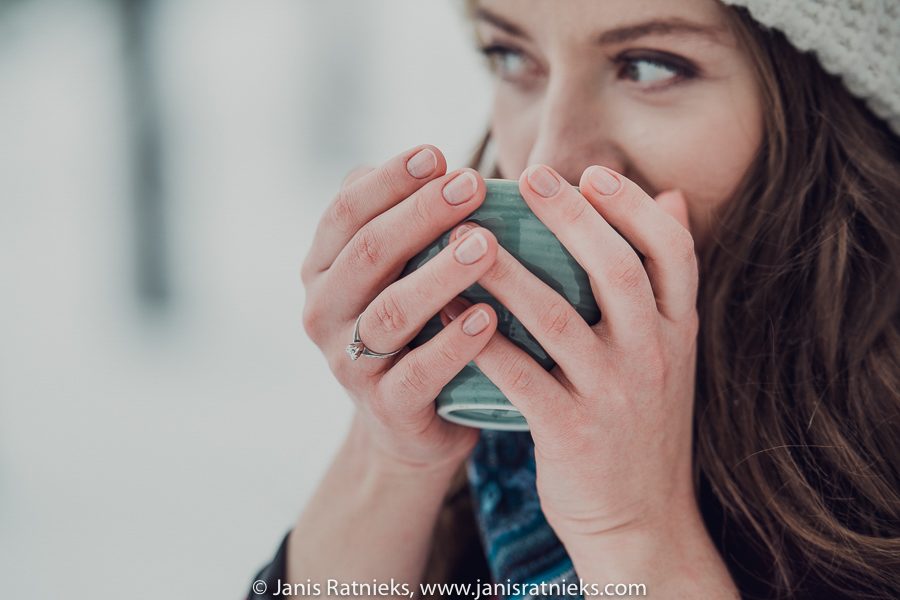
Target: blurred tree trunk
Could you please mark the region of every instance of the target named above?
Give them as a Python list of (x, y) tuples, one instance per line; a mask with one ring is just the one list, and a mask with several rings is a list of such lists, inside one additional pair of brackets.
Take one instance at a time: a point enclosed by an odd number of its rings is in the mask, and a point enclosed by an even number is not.
[(166, 308), (171, 295), (166, 228), (165, 193), (162, 170), (160, 119), (151, 40), (153, 0), (116, 0), (120, 12), (124, 47), (124, 72), (125, 93), (130, 122), (130, 137), (132, 196), (134, 220), (134, 247), (136, 286), (138, 297), (144, 307), (151, 310)]

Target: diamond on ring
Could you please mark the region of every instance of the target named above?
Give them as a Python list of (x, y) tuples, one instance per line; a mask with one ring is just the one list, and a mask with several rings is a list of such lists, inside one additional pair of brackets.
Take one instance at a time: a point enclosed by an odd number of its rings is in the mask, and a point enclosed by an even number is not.
[(357, 360), (363, 352), (365, 348), (364, 344), (360, 341), (355, 341), (347, 346), (345, 350), (352, 360)]
[(403, 348), (387, 353), (380, 353), (374, 352), (367, 348), (361, 340), (359, 334), (359, 325), (362, 315), (361, 313), (356, 320), (354, 331), (354, 339), (345, 349), (346, 353), (354, 362), (361, 356), (384, 359), (395, 355), (400, 352)]

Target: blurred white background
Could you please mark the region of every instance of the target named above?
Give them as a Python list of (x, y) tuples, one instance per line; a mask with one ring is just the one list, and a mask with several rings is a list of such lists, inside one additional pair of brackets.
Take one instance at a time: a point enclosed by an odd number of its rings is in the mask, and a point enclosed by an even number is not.
[(433, 143), (445, 152), (451, 169), (463, 165), (487, 125), (490, 85), (462, 16), (461, 0), (0, 0), (0, 570), (3, 598), (244, 598), (253, 576), (272, 555), (326, 468), (348, 424), (352, 406), (301, 327), (303, 294), (298, 272), (319, 216), (349, 169), (360, 163), (378, 164), (415, 144)]

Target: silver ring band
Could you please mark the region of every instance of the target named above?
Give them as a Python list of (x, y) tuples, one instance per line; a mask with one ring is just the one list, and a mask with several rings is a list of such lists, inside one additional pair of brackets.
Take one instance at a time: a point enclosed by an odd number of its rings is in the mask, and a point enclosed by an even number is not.
[(400, 352), (403, 348), (387, 353), (382, 353), (374, 352), (367, 348), (360, 339), (359, 330), (359, 326), (362, 315), (362, 312), (358, 317), (355, 324), (353, 338), (353, 342), (346, 347), (345, 350), (351, 359), (355, 361), (361, 356), (384, 359), (395, 355)]

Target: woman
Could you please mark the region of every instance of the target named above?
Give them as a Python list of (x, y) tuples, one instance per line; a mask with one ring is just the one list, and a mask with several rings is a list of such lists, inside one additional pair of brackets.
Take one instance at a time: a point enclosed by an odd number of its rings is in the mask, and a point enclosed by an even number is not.
[[(470, 168), (449, 171), (440, 150), (427, 145), (410, 149), (379, 167), (352, 171), (323, 217), (303, 267), (305, 328), (358, 406), (350, 432), (318, 490), (260, 579), (272, 593), (316, 591), (280, 585), (326, 581), (403, 582), (415, 593), (421, 581), (582, 582), (600, 585), (639, 583), (650, 597), (729, 598), (733, 597), (900, 598), (900, 52), (900, 8), (894, 3), (740, 0), (570, 0), (475, 0), (467, 8), (496, 80), (492, 125)], [(603, 319), (592, 327), (500, 247), (487, 229), (462, 226), (447, 249), (419, 271), (395, 282), (406, 260), (478, 207), (486, 189), (478, 170), (492, 142), (495, 159), (490, 177), (516, 178), (528, 205), (588, 272)], [(443, 385), (472, 360), (525, 415), (529, 433), (480, 432), (436, 418), (432, 401)], [(487, 305), (471, 306), (458, 294), (477, 281), (520, 319), (558, 364), (548, 373), (495, 331), (496, 316)], [(413, 352), (404, 346), (438, 310), (446, 329)], [(367, 355), (351, 361), (344, 352), (356, 324)], [(589, 590), (525, 591), (537, 596), (592, 594)]]

